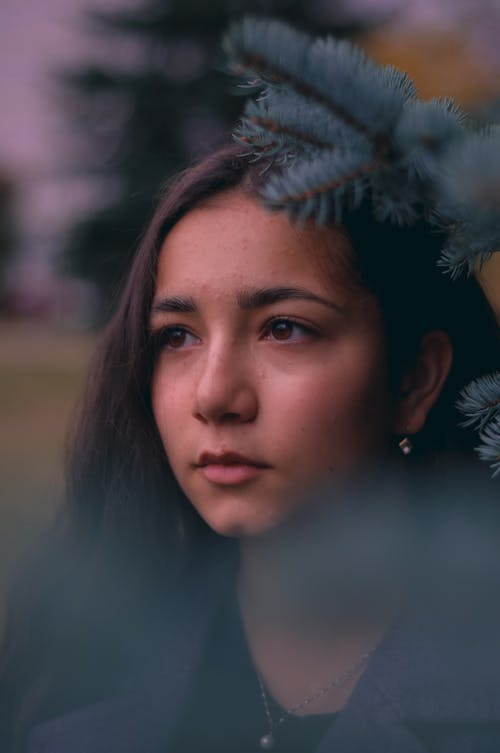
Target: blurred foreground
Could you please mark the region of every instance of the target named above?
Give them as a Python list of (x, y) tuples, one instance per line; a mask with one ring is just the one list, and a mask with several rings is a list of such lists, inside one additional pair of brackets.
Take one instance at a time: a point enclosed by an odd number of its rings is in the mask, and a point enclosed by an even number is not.
[(63, 485), (64, 438), (73, 407), (82, 385), (85, 372), (96, 338), (92, 334), (59, 330), (44, 323), (5, 320), (0, 322), (0, 474), (1, 482), (0, 507), (0, 622), (4, 614), (6, 590), (16, 567), (25, 556), (35, 538), (51, 520), (57, 507)]

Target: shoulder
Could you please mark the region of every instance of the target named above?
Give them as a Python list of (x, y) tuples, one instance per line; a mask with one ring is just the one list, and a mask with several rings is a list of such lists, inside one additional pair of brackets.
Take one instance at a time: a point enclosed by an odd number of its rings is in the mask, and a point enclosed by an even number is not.
[[(135, 635), (133, 650), (135, 655), (124, 658), (133, 668), (122, 685), (103, 699), (45, 719), (32, 728), (27, 739), (26, 753), (126, 753), (163, 753), (183, 707), (184, 698), (202, 655), (209, 632), (228, 581), (228, 574), (223, 562), (204, 561), (203, 566), (200, 562), (178, 582), (175, 594), (170, 597), (167, 605), (156, 613), (156, 618)], [(99, 673), (98, 661), (93, 665), (89, 656), (90, 672)]]
[[(409, 735), (427, 751), (434, 753), (491, 753), (500, 750), (500, 672), (500, 632), (487, 622), (468, 619), (456, 613), (450, 615), (438, 612), (428, 613), (410, 622), (402, 622), (393, 628), (382, 643), (353, 697), (350, 712), (358, 723), (365, 724), (367, 719), (371, 720), (372, 730), (384, 730), (384, 734), (398, 736)], [(404, 746), (401, 739), (399, 745), (401, 751), (414, 751), (412, 745)], [(381, 746), (380, 751), (386, 753), (390, 746)], [(372, 739), (373, 753), (378, 750)]]

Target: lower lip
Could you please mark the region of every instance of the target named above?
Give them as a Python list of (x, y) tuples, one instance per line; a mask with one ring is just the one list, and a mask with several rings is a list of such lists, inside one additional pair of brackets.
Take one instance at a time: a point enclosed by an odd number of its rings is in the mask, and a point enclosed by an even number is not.
[(258, 466), (243, 464), (209, 464), (199, 468), (207, 480), (211, 482), (223, 485), (231, 485), (240, 484), (254, 478), (260, 474), (264, 469)]

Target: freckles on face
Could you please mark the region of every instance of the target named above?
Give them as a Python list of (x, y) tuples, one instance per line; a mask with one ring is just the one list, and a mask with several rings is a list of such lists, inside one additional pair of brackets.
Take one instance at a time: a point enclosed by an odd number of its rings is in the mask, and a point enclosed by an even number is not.
[[(311, 226), (295, 229), (284, 215), (270, 214), (251, 198), (234, 192), (220, 195), (205, 206), (191, 211), (170, 231), (161, 250), (150, 322), (156, 355), (152, 387), (153, 413), (173, 472), (191, 503), (214, 530), (227, 535), (244, 536), (261, 534), (285, 520), (300, 502), (303, 491), (332, 473), (349, 471), (386, 452), (390, 431), (390, 409), (384, 340), (377, 301), (339, 275), (338, 282), (325, 275), (317, 261), (319, 248), (325, 245), (325, 232)], [(329, 230), (329, 253), (345, 254), (345, 241)]]

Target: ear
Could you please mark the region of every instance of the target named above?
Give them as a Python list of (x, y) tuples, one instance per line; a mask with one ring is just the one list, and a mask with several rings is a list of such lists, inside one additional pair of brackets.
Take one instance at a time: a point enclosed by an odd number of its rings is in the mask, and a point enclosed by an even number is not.
[(394, 414), (393, 425), (394, 432), (398, 434), (417, 434), (424, 426), (428, 415), (438, 398), (450, 370), (453, 358), (453, 350), (449, 337), (444, 331), (436, 330), (425, 334), (421, 341), (419, 351), (416, 362), (412, 368), (405, 371), (402, 376), (400, 390)]

